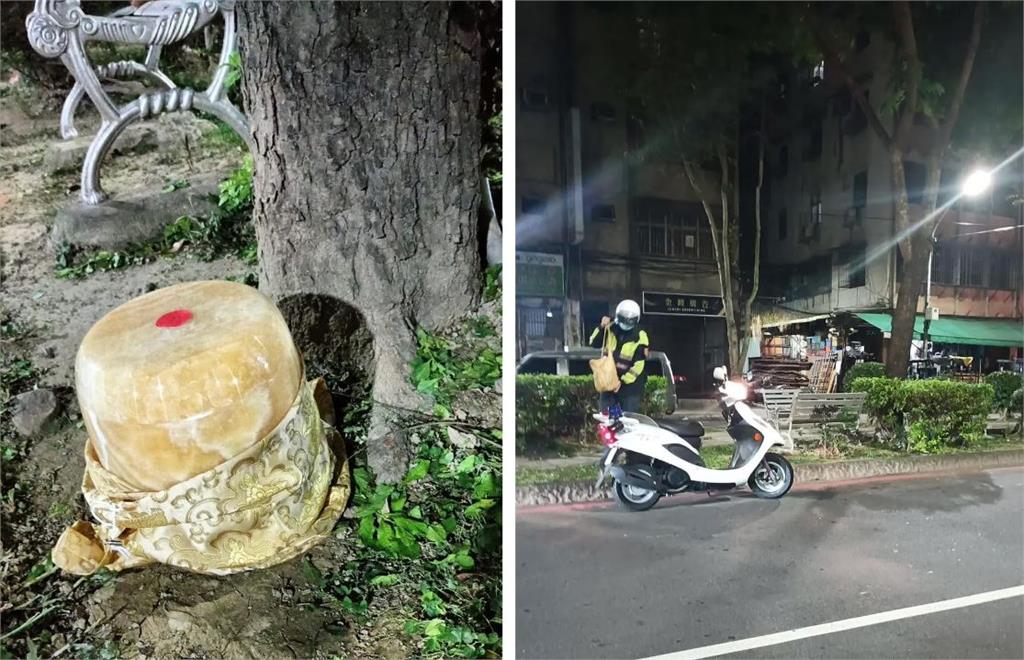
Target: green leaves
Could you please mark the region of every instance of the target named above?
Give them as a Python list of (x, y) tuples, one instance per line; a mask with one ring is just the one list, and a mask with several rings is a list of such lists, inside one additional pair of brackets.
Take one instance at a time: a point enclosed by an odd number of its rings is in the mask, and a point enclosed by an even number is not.
[[(238, 255), (247, 265), (254, 266), (259, 261), (254, 231), (250, 221), (252, 198), (252, 157), (246, 155), (240, 168), (221, 184), (218, 203), (219, 208), (206, 218), (181, 216), (164, 227), (162, 240), (132, 245), (118, 251), (105, 251), (81, 252), (66, 244), (58, 249), (56, 276), (60, 279), (82, 279), (96, 272), (112, 271), (151, 262), (158, 258), (180, 254), (186, 246), (201, 259), (211, 259), (230, 254)], [(173, 182), (172, 187), (183, 187), (184, 182)]]
[(882, 377), (872, 378), (857, 378), (850, 384), (850, 390), (867, 392), (866, 409), (888, 435), (893, 448), (923, 453), (932, 453), (942, 447), (967, 446), (984, 436), (987, 416), (992, 409), (994, 390), (990, 384), (974, 384), (942, 379), (918, 380), (904, 380)]
[[(483, 348), (467, 356), (457, 353), (449, 340), (429, 333), (421, 328), (416, 330), (418, 347), (412, 366), (411, 381), (419, 392), (434, 398), (439, 408), (435, 408), (435, 414), (443, 419), (451, 415), (450, 406), (456, 393), (462, 391), (492, 387), (501, 376), (501, 354), (489, 348)], [(494, 336), (492, 327), (490, 333), (484, 332), (478, 321), (473, 333), (478, 337)]]
[(230, 91), (240, 82), (242, 75), (242, 69), (240, 55), (237, 50), (231, 53), (228, 60), (228, 71), (224, 81), (224, 87), (225, 91)]
[(404, 484), (408, 485), (421, 479), (428, 474), (430, 467), (430, 460), (421, 460), (417, 461), (409, 471), (403, 481)]
[(251, 155), (247, 154), (243, 159), (242, 165), (227, 179), (220, 183), (218, 206), (227, 213), (234, 213), (252, 206), (252, 186), (254, 163)]
[[(516, 375), (516, 435), (517, 451), (524, 452), (533, 447), (554, 441), (569, 441), (575, 443), (596, 442), (591, 415), (597, 410), (598, 398), (591, 376), (561, 376), (541, 374)], [(665, 379), (659, 376), (652, 376), (647, 379), (641, 411), (647, 414), (664, 409)]]
[(413, 621), (407, 622), (404, 629), (407, 634), (418, 634), (424, 637), (424, 652), (431, 654), (438, 654), (443, 657), (472, 658), (496, 656), (500, 654), (500, 636), (494, 633), (479, 633), (461, 626), (453, 626), (441, 619), (431, 619), (423, 622)]
[(502, 267), (500, 263), (487, 268), (485, 272), (485, 284), (483, 297), (486, 302), (490, 302), (499, 299), (501, 295), (502, 285)]

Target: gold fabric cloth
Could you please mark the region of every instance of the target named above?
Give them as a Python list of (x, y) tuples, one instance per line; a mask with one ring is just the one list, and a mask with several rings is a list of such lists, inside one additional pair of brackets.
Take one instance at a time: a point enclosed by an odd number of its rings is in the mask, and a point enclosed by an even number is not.
[(297, 556), (327, 536), (343, 512), (350, 493), (350, 479), (342, 439), (324, 418), (333, 420), (326, 405), (318, 407), (318, 401), (329, 401), (321, 380), (304, 384), (284, 419), (267, 437), (216, 467), (160, 492), (132, 492), (124, 481), (101, 466), (89, 439), (85, 448), (86, 463), (82, 491), (97, 524), (79, 521), (64, 531), (51, 552), (54, 563), (67, 572), (84, 576), (104, 567), (114, 571), (159, 562), (202, 573), (220, 575), (271, 566)]

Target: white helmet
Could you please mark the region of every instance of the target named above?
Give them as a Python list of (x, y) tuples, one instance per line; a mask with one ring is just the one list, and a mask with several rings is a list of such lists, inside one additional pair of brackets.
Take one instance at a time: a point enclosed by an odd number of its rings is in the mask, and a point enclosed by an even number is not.
[(640, 319), (641, 311), (639, 304), (632, 300), (627, 299), (620, 302), (616, 308), (615, 313), (615, 322), (622, 330), (629, 331), (636, 327)]

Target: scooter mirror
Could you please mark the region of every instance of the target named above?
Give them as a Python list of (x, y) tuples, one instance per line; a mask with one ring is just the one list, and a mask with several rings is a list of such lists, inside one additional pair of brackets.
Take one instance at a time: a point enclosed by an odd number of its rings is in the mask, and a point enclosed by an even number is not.
[(720, 366), (713, 369), (713, 376), (715, 380), (721, 381), (725, 381), (727, 378), (727, 368), (724, 366)]

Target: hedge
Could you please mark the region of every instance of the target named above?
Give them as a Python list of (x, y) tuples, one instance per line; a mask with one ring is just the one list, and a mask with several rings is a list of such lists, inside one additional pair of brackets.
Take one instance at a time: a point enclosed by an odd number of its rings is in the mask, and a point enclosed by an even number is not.
[(1010, 372), (995, 372), (985, 376), (985, 382), (992, 386), (994, 390), (994, 409), (1000, 411), (1021, 413), (1019, 405), (1014, 400), (1014, 393), (1024, 386), (1024, 376)]
[[(549, 442), (556, 439), (567, 439), (579, 442), (596, 441), (592, 414), (597, 412), (599, 396), (594, 387), (592, 376), (518, 375), (516, 379), (516, 434), (517, 448), (521, 451), (532, 444)], [(647, 379), (642, 407), (643, 414), (662, 414), (665, 409), (666, 378), (652, 376)]]
[(905, 380), (882, 377), (860, 377), (850, 383), (850, 391), (867, 393), (866, 408), (894, 447), (927, 454), (944, 446), (966, 446), (982, 437), (985, 432), (987, 415), (991, 412), (994, 395), (994, 388), (987, 383), (975, 384), (940, 379), (918, 380)]
[(877, 362), (860, 362), (855, 364), (847, 370), (843, 376), (843, 385), (845, 390), (849, 391), (849, 387), (855, 379), (863, 377), (880, 377), (885, 376), (885, 364)]

